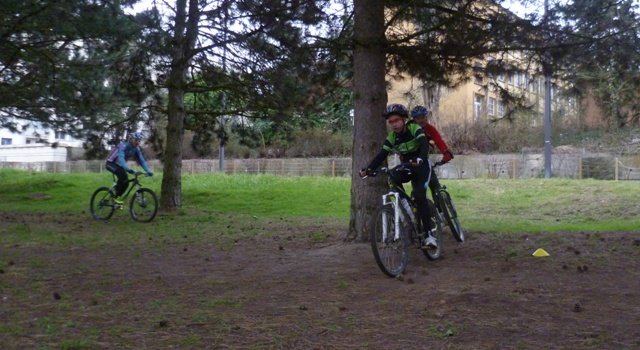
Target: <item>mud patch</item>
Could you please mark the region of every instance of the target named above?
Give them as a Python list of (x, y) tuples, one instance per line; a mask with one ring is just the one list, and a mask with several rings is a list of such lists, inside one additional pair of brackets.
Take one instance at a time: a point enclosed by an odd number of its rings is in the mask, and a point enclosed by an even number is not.
[[(343, 242), (345, 228), (334, 224), (295, 224), (277, 221), (263, 234), (234, 240), (224, 246), (202, 241), (160, 244), (106, 245), (93, 248), (55, 248), (45, 245), (0, 246), (0, 335), (4, 348), (169, 348), (192, 349), (214, 348), (375, 349), (487, 349), (524, 348), (569, 349), (640, 348), (640, 251), (638, 234), (633, 233), (509, 235), (488, 235), (472, 231), (463, 245), (446, 236), (444, 258), (430, 263), (418, 250), (412, 252), (407, 272), (399, 279), (386, 278), (376, 266), (368, 244)], [(66, 219), (35, 215), (29, 219), (40, 223)], [(536, 258), (530, 254), (540, 246), (550, 253), (550, 257)], [(22, 222), (6, 214), (2, 218)]]

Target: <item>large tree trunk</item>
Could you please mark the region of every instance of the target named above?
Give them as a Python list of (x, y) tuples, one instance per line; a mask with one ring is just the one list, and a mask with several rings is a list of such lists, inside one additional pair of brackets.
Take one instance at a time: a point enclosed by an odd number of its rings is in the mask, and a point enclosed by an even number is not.
[(375, 214), (381, 199), (381, 195), (385, 189), (385, 183), (382, 178), (369, 178), (364, 181), (359, 178), (358, 171), (366, 165), (380, 149), (386, 133), (385, 122), (382, 116), (387, 100), (385, 81), (385, 43), (384, 0), (355, 0), (354, 5), (355, 31), (354, 64), (354, 84), (355, 106), (352, 167), (351, 202), (351, 215), (349, 231), (349, 237), (366, 240), (373, 227)]
[(184, 134), (184, 123), (185, 115), (184, 98), (187, 79), (187, 72), (192, 56), (198, 29), (199, 12), (197, 0), (189, 0), (189, 12), (187, 16), (186, 0), (176, 0), (175, 30), (172, 45), (172, 61), (167, 83), (168, 89), (168, 123), (166, 131), (166, 143), (162, 184), (161, 189), (160, 208), (164, 211), (173, 211), (181, 206), (182, 202), (181, 193), (182, 145)]

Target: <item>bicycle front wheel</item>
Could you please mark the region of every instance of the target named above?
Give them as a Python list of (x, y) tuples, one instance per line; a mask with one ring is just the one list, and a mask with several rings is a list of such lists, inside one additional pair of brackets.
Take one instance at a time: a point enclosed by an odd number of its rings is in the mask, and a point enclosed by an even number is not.
[(115, 207), (113, 198), (114, 198), (113, 194), (109, 188), (105, 187), (99, 187), (93, 194), (90, 201), (90, 211), (94, 219), (99, 220), (107, 220), (113, 215)]
[(409, 253), (407, 232), (404, 232), (402, 222), (400, 222), (400, 238), (395, 240), (395, 228), (394, 211), (392, 205), (385, 205), (379, 211), (377, 217), (376, 224), (373, 231), (371, 231), (370, 238), (371, 245), (376, 262), (380, 269), (387, 275), (391, 277), (396, 277), (403, 273), (408, 263)]
[(446, 190), (440, 190), (441, 204), (441, 208), (445, 219), (453, 235), (457, 242), (464, 242), (465, 236), (462, 228), (460, 224), (458, 219), (456, 210), (454, 205), (449, 194)]
[(130, 202), (129, 211), (133, 220), (140, 222), (149, 222), (153, 220), (157, 213), (158, 207), (158, 201), (155, 193), (151, 189), (145, 188), (140, 188), (133, 195)]

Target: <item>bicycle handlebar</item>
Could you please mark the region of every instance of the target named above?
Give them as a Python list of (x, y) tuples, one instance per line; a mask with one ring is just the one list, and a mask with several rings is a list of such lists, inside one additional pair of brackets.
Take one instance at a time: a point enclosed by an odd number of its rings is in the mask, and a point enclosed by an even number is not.
[(138, 177), (143, 176), (147, 177), (149, 176), (146, 172), (140, 171), (136, 171), (132, 174), (133, 176), (133, 178), (129, 178), (129, 182), (137, 181)]
[[(366, 175), (360, 178), (363, 179), (363, 180), (370, 176), (372, 177), (376, 177), (379, 173), (387, 174), (390, 170), (392, 170), (387, 167), (382, 167), (378, 169), (380, 170), (373, 170)], [(401, 163), (392, 169), (405, 168), (409, 167), (410, 168), (415, 167), (415, 163), (407, 162), (403, 162)], [(441, 166), (445, 163), (440, 162), (432, 163), (433, 168), (440, 166)]]

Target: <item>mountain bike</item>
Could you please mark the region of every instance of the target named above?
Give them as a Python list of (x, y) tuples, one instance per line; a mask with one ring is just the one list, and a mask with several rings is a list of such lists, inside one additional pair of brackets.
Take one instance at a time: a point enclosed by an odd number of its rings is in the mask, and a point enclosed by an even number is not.
[[(375, 227), (370, 236), (371, 245), (376, 263), (385, 274), (391, 277), (396, 277), (403, 273), (408, 264), (409, 256), (409, 246), (413, 244), (419, 249), (425, 236), (421, 221), (418, 216), (417, 206), (413, 198), (404, 191), (404, 186), (393, 181), (394, 174), (411, 173), (413, 167), (408, 163), (403, 163), (391, 169), (381, 167), (380, 172), (387, 175), (387, 180), (390, 191), (382, 196), (382, 204), (377, 214)], [(432, 226), (436, 229), (432, 234), (438, 244), (436, 248), (421, 249), (426, 257), (431, 260), (440, 259), (442, 252), (442, 223), (440, 215), (436, 215), (437, 209), (431, 200), (427, 199), (428, 210), (431, 214)], [(373, 171), (369, 176), (376, 176), (378, 172)]]
[[(129, 213), (132, 219), (139, 222), (150, 222), (155, 218), (158, 208), (158, 202), (156, 194), (150, 189), (143, 187), (139, 180), (140, 175), (147, 175), (143, 172), (135, 172), (133, 178), (128, 179), (128, 189), (121, 198), (125, 202), (131, 192), (134, 191), (129, 203)], [(112, 217), (116, 209), (123, 209), (123, 204), (119, 204), (115, 203), (115, 188), (117, 180), (115, 175), (113, 175), (114, 181), (112, 187), (101, 187), (96, 190), (91, 197), (90, 206), (91, 213), (94, 219), (99, 220), (107, 220)]]
[[(451, 196), (447, 190), (446, 186), (443, 185), (436, 189), (431, 188), (432, 198), (438, 212), (441, 217), (441, 221), (446, 222), (455, 240), (460, 243), (464, 242), (465, 236), (459, 221), (456, 209), (451, 198)], [(440, 166), (440, 163), (435, 163), (434, 167)], [(424, 187), (428, 187), (428, 183)]]

